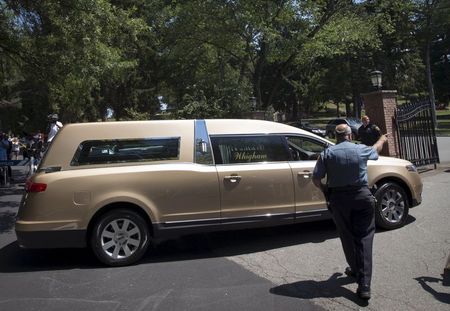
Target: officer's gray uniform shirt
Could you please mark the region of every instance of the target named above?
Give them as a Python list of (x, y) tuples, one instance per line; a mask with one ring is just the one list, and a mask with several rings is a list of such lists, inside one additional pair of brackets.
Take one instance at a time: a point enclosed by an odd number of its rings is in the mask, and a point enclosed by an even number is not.
[(324, 150), (316, 164), (313, 174), (316, 177), (322, 179), (327, 175), (327, 183), (329, 188), (351, 186), (368, 186), (367, 167), (367, 160), (378, 160), (378, 153), (373, 147), (369, 147), (365, 145), (352, 143), (348, 141), (344, 141)]

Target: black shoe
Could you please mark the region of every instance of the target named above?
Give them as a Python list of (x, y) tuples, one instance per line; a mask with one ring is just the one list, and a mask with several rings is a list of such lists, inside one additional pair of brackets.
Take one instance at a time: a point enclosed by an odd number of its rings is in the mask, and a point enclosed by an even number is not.
[(370, 286), (366, 285), (359, 285), (356, 294), (357, 292), (358, 297), (364, 300), (368, 300), (372, 297), (371, 296)]
[(347, 276), (354, 278), (356, 278), (356, 275), (350, 267), (347, 267), (344, 272)]

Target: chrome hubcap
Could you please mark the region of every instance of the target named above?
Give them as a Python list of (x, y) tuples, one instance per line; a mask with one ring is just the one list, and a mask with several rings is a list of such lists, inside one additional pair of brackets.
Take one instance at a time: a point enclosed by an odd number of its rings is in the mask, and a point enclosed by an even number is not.
[(381, 199), (381, 209), (382, 215), (388, 222), (393, 223), (397, 223), (401, 221), (404, 214), (405, 206), (405, 200), (401, 193), (394, 189), (390, 189), (386, 192), (385, 192)]
[(112, 221), (107, 225), (106, 225), (101, 234), (101, 242), (102, 248), (107, 255), (114, 259), (122, 259), (131, 256), (139, 247), (142, 237), (140, 230), (134, 222), (127, 219), (117, 219)]

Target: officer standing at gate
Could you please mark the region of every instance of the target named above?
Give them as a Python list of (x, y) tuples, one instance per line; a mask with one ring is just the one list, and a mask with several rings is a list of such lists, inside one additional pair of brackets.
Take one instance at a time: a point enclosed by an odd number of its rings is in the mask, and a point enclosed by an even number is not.
[[(375, 204), (373, 195), (368, 187), (367, 166), (367, 160), (378, 160), (378, 155), (387, 139), (386, 135), (381, 135), (377, 142), (371, 148), (365, 145), (352, 143), (352, 130), (347, 124), (341, 124), (336, 127), (335, 131), (337, 140), (337, 144), (326, 149), (322, 152), (314, 168), (313, 181), (316, 186), (322, 189), (329, 199), (330, 209), (340, 237), (348, 266), (345, 271), (347, 275), (356, 278), (358, 285), (357, 294), (361, 299), (369, 300), (371, 295), (370, 289), (372, 272), (372, 248), (375, 229)], [(323, 185), (321, 181), (327, 175), (327, 185)]]
[(381, 135), (381, 131), (379, 127), (376, 125), (371, 123), (370, 120), (369, 116), (366, 115), (361, 118), (362, 123), (363, 123), (358, 129), (358, 136), (360, 139), (362, 144), (364, 144), (368, 146), (372, 146), (377, 142)]

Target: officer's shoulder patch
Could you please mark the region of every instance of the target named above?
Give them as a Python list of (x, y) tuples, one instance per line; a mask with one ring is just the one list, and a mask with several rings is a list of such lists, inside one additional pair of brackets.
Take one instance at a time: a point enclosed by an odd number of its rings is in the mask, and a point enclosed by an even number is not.
[(378, 126), (374, 125), (373, 128), (378, 131), (380, 131), (380, 128)]

